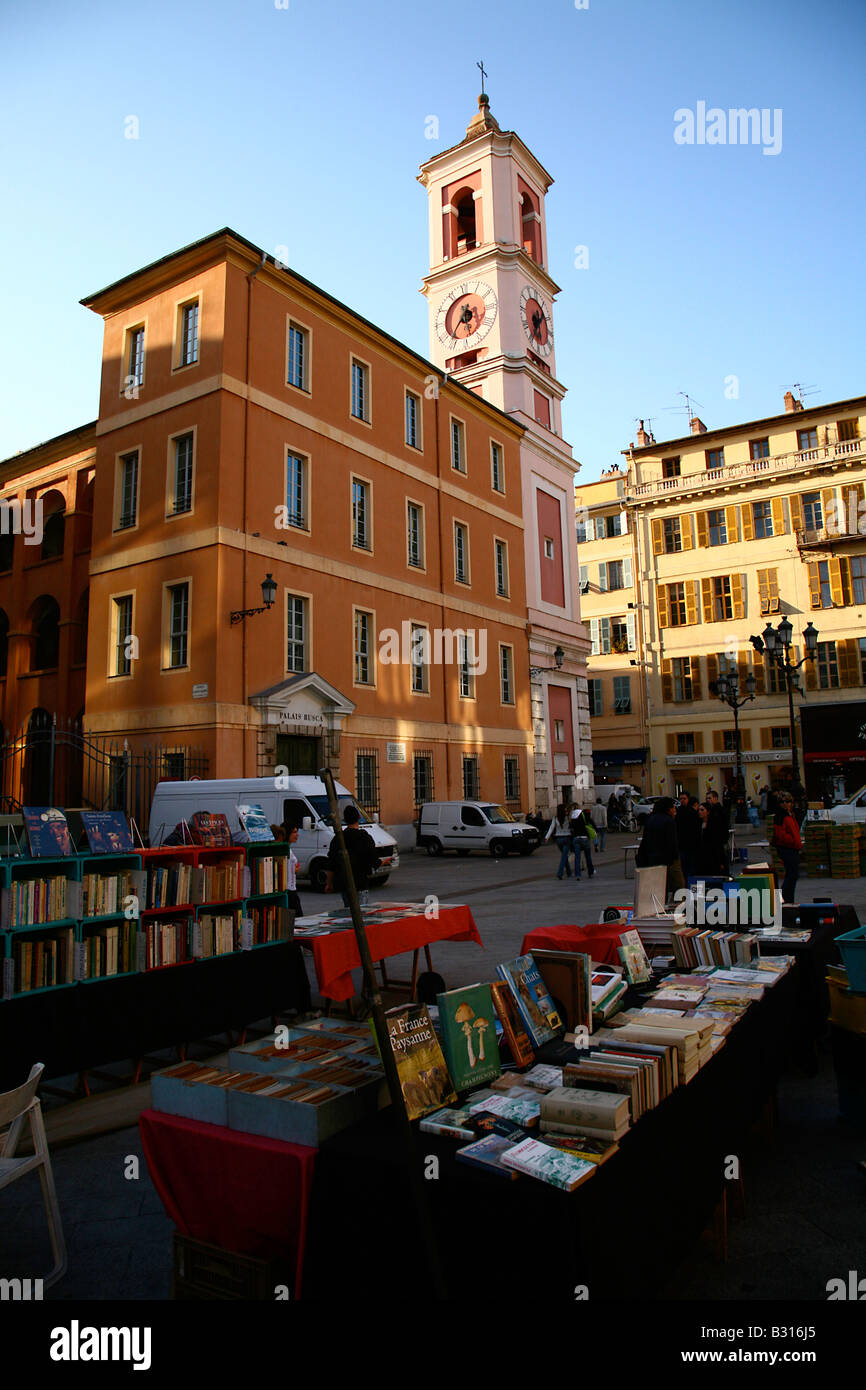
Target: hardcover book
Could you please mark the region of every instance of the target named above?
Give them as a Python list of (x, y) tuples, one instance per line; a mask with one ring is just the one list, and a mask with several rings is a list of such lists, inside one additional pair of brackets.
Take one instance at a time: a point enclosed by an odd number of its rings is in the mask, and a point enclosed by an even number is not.
[(549, 992), (531, 954), (527, 954), (510, 961), (497, 965), (497, 972), (511, 989), (518, 1009), (530, 1039), (535, 1047), (560, 1037), (563, 1032), (563, 1025)]
[(513, 1140), (496, 1134), (490, 1134), (457, 1151), (456, 1158), (462, 1162), (480, 1167), (512, 1180), (517, 1178), (517, 1172), (505, 1167), (502, 1161), (504, 1155), (513, 1145)]
[(250, 842), (261, 842), (272, 841), (274, 837), (264, 812), (259, 804), (243, 804), (236, 807), (240, 824), (246, 833)]
[(439, 1042), (426, 1007), (422, 1004), (412, 1004), (388, 1010), (385, 1017), (409, 1119), (415, 1119), (440, 1109), (457, 1098)]
[(195, 844), (205, 847), (231, 847), (231, 835), (227, 817), (222, 813), (216, 813), (200, 811), (193, 814), (190, 821), (190, 831)]
[(503, 1030), (503, 1036), (516, 1066), (521, 1067), (529, 1065), (533, 1060), (535, 1055), (531, 1041), (524, 1027), (511, 989), (506, 982), (499, 980), (490, 985), (492, 999)]
[(23, 816), (33, 857), (53, 857), (72, 856), (73, 846), (65, 816), (62, 810), (51, 807), (23, 807)]
[(82, 811), (81, 817), (90, 850), (93, 854), (126, 853), (135, 850), (125, 815), (118, 811)]
[(596, 1165), (566, 1151), (533, 1139), (527, 1139), (504, 1152), (501, 1159), (504, 1165), (566, 1191), (573, 1191), (595, 1173)]
[(582, 1026), (591, 1028), (591, 1005), (589, 979), (592, 973), (592, 964), (590, 955), (578, 952), (540, 949), (533, 952), (533, 959), (540, 972), (550, 994), (561, 1004), (565, 1017), (564, 1021), (567, 1028), (572, 1031)]
[(459, 1092), (484, 1083), (500, 1075), (501, 1065), (495, 1033), (494, 1012), (490, 987), (486, 984), (476, 984), (437, 995), (441, 1040), (446, 1061), (455, 1088)]

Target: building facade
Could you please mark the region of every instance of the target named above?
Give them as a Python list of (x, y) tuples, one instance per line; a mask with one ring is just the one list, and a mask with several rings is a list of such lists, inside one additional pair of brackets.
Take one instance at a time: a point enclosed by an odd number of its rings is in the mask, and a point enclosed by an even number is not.
[(591, 783), (591, 746), (586, 680), (587, 632), (581, 621), (573, 511), (574, 479), (578, 466), (562, 436), (561, 403), (566, 390), (556, 377), (553, 301), (559, 290), (548, 269), (545, 197), (553, 179), (515, 133), (500, 129), (484, 94), (461, 142), (426, 161), (419, 176), (428, 196), (430, 264), (422, 286), (429, 308), (431, 358), (450, 376), (521, 424), (520, 476), (510, 497), (504, 479), (494, 486), (501, 497), (520, 503), (524, 524), (524, 556), (536, 780), (529, 799), (547, 811)]

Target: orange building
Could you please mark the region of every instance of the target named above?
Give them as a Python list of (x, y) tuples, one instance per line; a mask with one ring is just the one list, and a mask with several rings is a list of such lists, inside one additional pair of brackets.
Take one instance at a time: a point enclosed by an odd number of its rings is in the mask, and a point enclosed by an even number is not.
[[(211, 776), (269, 775), (275, 768), (311, 773), (326, 762), (406, 842), (417, 806), (423, 800), (476, 794), (524, 809), (533, 783), (520, 470), (521, 424), (227, 228), (136, 272), (82, 301), (106, 321), (95, 463), (85, 718), (87, 731), (136, 746), (161, 744), (163, 776), (189, 775), (184, 748), (200, 744)], [(262, 581), (273, 583), (273, 601), (265, 606)]]

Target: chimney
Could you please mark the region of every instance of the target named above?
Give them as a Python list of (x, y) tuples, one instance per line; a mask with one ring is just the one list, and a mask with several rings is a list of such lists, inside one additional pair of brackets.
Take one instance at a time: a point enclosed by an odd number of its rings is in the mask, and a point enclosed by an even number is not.
[(692, 435), (697, 435), (707, 433), (707, 427), (697, 416), (693, 416), (690, 421), (690, 431)]
[(790, 390), (786, 392), (784, 399), (785, 409), (785, 413), (793, 413), (804, 409), (802, 401), (796, 398)]
[(644, 447), (654, 442), (651, 434), (644, 429), (644, 422), (641, 418), (639, 422), (639, 429), (637, 433), (637, 441), (638, 447)]

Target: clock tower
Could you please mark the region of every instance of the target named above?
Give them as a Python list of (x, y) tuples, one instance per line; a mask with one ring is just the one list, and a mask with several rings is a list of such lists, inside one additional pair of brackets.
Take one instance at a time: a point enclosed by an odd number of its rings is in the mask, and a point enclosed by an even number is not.
[(421, 288), (428, 301), (432, 360), (460, 382), (517, 419), (526, 431), (521, 444), (521, 481), (535, 749), (534, 806), (550, 811), (562, 800), (584, 801), (593, 781), (586, 667), (589, 639), (580, 618), (574, 494), (574, 479), (579, 467), (562, 435), (561, 404), (566, 389), (556, 377), (553, 303), (559, 288), (549, 273), (544, 199), (553, 179), (515, 132), (501, 130), (484, 93), (463, 140), (424, 163), (418, 176), (428, 195), (430, 266)]

